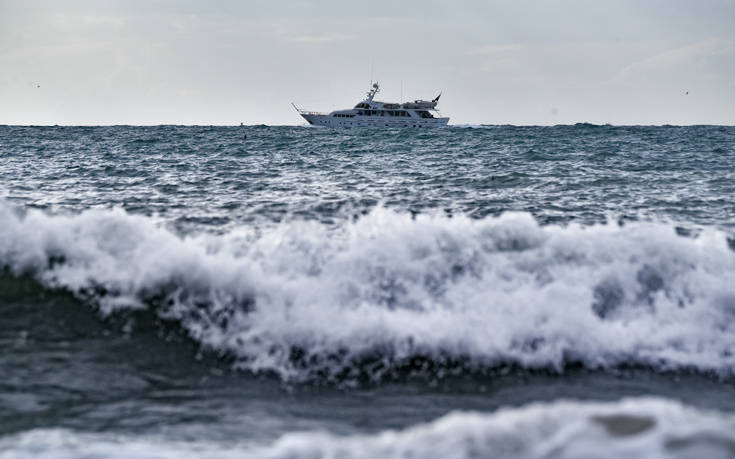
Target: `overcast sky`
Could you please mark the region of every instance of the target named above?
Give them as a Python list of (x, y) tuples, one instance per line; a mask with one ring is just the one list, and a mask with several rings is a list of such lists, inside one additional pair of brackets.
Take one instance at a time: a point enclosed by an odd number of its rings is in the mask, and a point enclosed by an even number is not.
[(0, 124), (304, 124), (289, 103), (320, 111), (351, 107), (364, 96), (372, 76), (383, 88), (378, 100), (395, 101), (402, 99), (431, 98), (443, 91), (439, 107), (452, 124), (559, 124), (581, 122), (623, 124), (735, 124), (735, 0), (464, 1), (402, 0), (361, 2), (344, 0), (156, 1), (66, 1), (0, 0)]

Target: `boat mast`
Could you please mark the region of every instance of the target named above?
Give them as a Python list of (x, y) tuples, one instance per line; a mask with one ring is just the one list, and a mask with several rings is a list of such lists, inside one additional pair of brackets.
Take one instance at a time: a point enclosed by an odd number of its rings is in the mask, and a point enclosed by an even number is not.
[(379, 91), (380, 90), (378, 81), (372, 84), (372, 88), (367, 92), (367, 99), (365, 99), (369, 102), (372, 102), (374, 97)]

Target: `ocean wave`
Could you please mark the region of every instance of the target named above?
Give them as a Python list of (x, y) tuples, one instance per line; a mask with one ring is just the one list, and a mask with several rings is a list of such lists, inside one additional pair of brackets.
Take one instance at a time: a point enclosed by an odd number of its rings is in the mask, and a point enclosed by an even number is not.
[(399, 431), (390, 430), (368, 435), (340, 436), (327, 432), (311, 432), (289, 433), (267, 446), (255, 443), (225, 444), (205, 441), (173, 441), (160, 438), (81, 433), (58, 429), (40, 429), (0, 438), (0, 457), (32, 458), (99, 457), (166, 458), (231, 457), (273, 459), (288, 458), (430, 458), (464, 458), (487, 457), (524, 458), (560, 458), (667, 457), (682, 458), (705, 457), (709, 458), (732, 457), (735, 452), (735, 417), (731, 414), (702, 411), (669, 400), (657, 398), (632, 398), (608, 403), (568, 401), (531, 404), (517, 408), (504, 408), (493, 413), (455, 412), (429, 423), (415, 426)]
[(678, 235), (673, 224), (644, 222), (590, 226), (540, 226), (529, 214), (511, 213), (477, 220), (461, 215), (412, 215), (379, 208), (358, 219), (336, 227), (305, 221), (290, 221), (271, 228), (241, 228), (224, 235), (177, 236), (151, 219), (117, 210), (91, 210), (75, 215), (50, 215), (34, 210), (23, 212), (0, 203), (0, 265), (14, 276), (31, 275), (46, 287), (65, 289), (97, 306), (103, 314), (145, 309), (176, 323), (205, 348), (233, 357), (238, 367), (255, 372), (274, 372), (286, 380), (380, 378), (398, 371), (433, 372), (454, 368), (475, 371), (506, 365), (560, 371), (570, 364), (603, 369), (623, 365), (641, 365), (660, 370), (693, 369), (728, 376), (735, 374), (735, 258), (724, 233), (706, 227), (693, 238)]

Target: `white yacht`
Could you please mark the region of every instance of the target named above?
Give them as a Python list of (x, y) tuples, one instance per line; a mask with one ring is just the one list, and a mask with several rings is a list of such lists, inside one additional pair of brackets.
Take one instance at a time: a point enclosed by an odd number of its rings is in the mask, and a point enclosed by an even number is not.
[(337, 127), (351, 127), (355, 126), (376, 127), (419, 127), (424, 128), (446, 126), (449, 121), (449, 117), (443, 117), (436, 108), (441, 94), (431, 101), (417, 100), (405, 103), (391, 103), (375, 101), (374, 97), (380, 90), (379, 84), (374, 82), (366, 98), (351, 109), (339, 110), (328, 113), (324, 113), (302, 110), (292, 104), (297, 111), (309, 124), (322, 126)]

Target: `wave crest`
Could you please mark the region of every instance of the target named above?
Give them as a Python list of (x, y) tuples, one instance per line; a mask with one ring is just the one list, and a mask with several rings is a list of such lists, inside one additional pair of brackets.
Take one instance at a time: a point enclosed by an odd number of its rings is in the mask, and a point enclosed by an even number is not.
[(242, 369), (275, 372), (286, 379), (361, 377), (378, 378), (399, 368), (420, 371), (437, 367), (486, 368), (507, 364), (559, 370), (572, 363), (600, 369), (620, 365), (644, 365), (663, 370), (689, 368), (731, 376), (735, 368), (735, 258), (723, 233), (709, 227), (693, 238), (679, 236), (672, 225), (661, 223), (590, 226), (540, 226), (529, 214), (513, 213), (478, 220), (463, 216), (408, 215), (379, 207), (360, 219), (334, 228), (311, 222), (288, 222), (270, 229), (241, 228), (228, 234), (179, 237), (149, 219), (116, 210), (91, 210), (75, 216), (50, 216), (35, 210), (22, 215), (6, 205), (0, 205), (0, 264), (15, 274), (30, 274), (49, 287), (65, 289), (98, 305), (104, 313), (152, 307), (160, 317), (177, 321), (190, 336), (207, 348), (233, 356)]
[(134, 438), (46, 429), (36, 430), (0, 438), (0, 447), (13, 457), (54, 458), (71, 458), (81, 456), (152, 458), (236, 457), (241, 458), (397, 458), (415, 457), (428, 458), (465, 458), (488, 457), (523, 458), (710, 457), (731, 457), (735, 451), (735, 420), (731, 414), (719, 414), (695, 409), (670, 400), (655, 398), (630, 398), (613, 403), (559, 401), (551, 403), (535, 403), (516, 408), (504, 408), (492, 413), (454, 412), (432, 422), (397, 431), (389, 430), (373, 434), (344, 436), (323, 432), (288, 433), (269, 445), (248, 443), (231, 444), (208, 441), (168, 441), (159, 437), (138, 436)]

